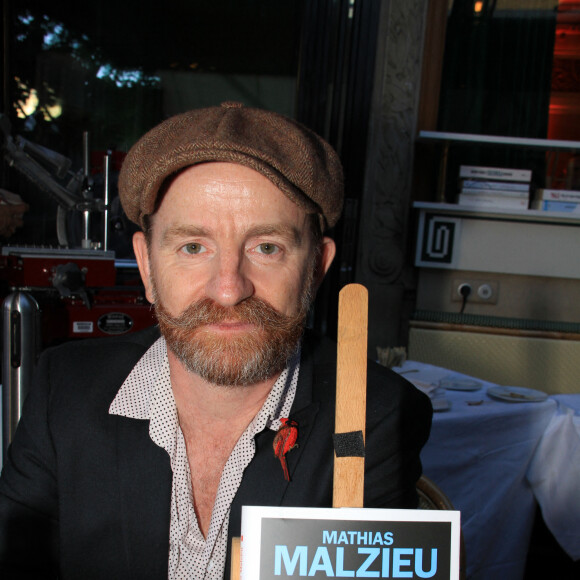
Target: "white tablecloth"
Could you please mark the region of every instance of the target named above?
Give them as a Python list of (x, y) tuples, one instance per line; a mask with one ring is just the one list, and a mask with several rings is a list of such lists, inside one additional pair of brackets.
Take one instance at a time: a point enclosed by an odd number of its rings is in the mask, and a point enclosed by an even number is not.
[(557, 413), (553, 416), (541, 439), (527, 473), (527, 478), (540, 505), (545, 523), (562, 547), (573, 560), (580, 560), (580, 395), (557, 395), (553, 397), (558, 403)]
[[(466, 552), (467, 576), (470, 580), (520, 580), (523, 576), (537, 501), (525, 476), (541, 439), (556, 411), (557, 403), (551, 398), (542, 402), (507, 402), (491, 399), (485, 391), (494, 384), (481, 380), (482, 389), (472, 392), (446, 390), (443, 394), (450, 404), (449, 410), (435, 413), (430, 439), (422, 452), (423, 473), (437, 483), (460, 512)], [(464, 375), (422, 363), (408, 361), (400, 368), (396, 368), (406, 379), (435, 384), (443, 377), (469, 378)]]

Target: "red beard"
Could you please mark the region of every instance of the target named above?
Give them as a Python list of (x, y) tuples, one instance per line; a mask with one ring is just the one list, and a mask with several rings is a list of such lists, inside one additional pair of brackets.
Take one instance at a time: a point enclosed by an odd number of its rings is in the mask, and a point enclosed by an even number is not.
[[(303, 300), (299, 311), (294, 317), (281, 314), (266, 302), (256, 297), (251, 297), (232, 307), (222, 307), (210, 299), (204, 299), (190, 305), (183, 313), (176, 317), (171, 316), (158, 301), (155, 306), (161, 331), (170, 349), (190, 372), (197, 374), (207, 381), (220, 386), (250, 385), (270, 379), (283, 370), (291, 356), (296, 352), (308, 310), (307, 300)], [(210, 332), (205, 326), (223, 322), (239, 322), (251, 324), (253, 329), (230, 336)]]

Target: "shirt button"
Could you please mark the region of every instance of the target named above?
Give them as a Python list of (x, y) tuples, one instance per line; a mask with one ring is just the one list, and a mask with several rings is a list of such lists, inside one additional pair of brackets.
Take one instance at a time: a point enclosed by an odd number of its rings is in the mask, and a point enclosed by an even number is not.
[(210, 559), (207, 567), (208, 571), (212, 571), (214, 567), (214, 563), (212, 559)]

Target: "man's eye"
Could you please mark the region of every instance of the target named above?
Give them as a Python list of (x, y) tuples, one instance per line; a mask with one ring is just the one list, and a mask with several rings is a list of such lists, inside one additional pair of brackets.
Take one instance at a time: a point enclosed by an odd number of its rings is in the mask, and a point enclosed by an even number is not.
[(263, 243), (258, 245), (257, 250), (261, 253), (267, 255), (271, 255), (276, 253), (280, 250), (279, 249), (275, 244), (269, 243)]
[(204, 248), (201, 244), (197, 243), (190, 243), (185, 245), (182, 249), (183, 252), (187, 254), (198, 254), (203, 252)]

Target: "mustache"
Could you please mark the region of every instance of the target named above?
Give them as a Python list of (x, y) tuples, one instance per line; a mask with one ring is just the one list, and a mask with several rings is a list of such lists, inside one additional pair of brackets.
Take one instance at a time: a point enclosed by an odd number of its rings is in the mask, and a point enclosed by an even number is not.
[(242, 302), (232, 306), (225, 307), (208, 298), (202, 299), (191, 304), (178, 316), (171, 316), (160, 303), (155, 304), (156, 315), (161, 325), (169, 324), (177, 330), (187, 331), (191, 332), (205, 325), (219, 324), (225, 322), (238, 322), (251, 324), (261, 329), (290, 330), (303, 323), (308, 310), (302, 307), (296, 315), (286, 315), (279, 312), (266, 301), (255, 296), (251, 296)]

